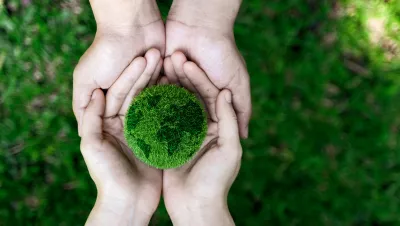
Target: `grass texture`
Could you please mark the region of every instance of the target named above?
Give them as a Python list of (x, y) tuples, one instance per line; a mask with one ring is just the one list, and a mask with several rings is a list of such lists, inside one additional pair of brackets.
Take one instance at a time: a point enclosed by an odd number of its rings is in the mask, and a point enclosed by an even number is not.
[(161, 86), (154, 86), (144, 89), (134, 100), (128, 110), (125, 120), (124, 134), (129, 146), (133, 151), (137, 158), (149, 165), (160, 169), (164, 169), (180, 167), (189, 161), (199, 149), (206, 135), (207, 129), (207, 119), (206, 114), (196, 96), (185, 89), (174, 85), (163, 85)]

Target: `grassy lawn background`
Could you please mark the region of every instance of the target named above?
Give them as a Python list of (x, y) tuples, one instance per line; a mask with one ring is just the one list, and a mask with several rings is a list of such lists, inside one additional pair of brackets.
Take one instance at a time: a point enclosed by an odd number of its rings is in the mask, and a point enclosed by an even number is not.
[[(243, 141), (244, 153), (241, 171), (229, 195), (229, 206), (237, 225), (400, 225), (400, 136), (398, 132), (400, 128), (400, 78), (400, 3), (395, 0), (380, 1), (354, 0), (244, 0), (235, 28), (237, 43), (247, 62), (251, 78), (253, 102), (253, 116), (250, 127), (250, 139)], [(72, 71), (79, 58), (91, 43), (95, 32), (95, 23), (87, 1), (72, 0), (68, 1), (55, 0), (29, 1), (0, 1), (0, 225), (82, 225), (94, 204), (96, 192), (80, 153), (76, 124), (71, 108), (72, 86)], [(161, 203), (151, 225), (172, 225)], [(162, 11), (165, 16), (171, 1), (159, 1)]]

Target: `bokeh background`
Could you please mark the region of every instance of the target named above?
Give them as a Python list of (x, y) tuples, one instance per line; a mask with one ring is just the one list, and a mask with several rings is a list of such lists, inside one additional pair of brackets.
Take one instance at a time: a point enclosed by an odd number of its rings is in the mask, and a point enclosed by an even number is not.
[[(251, 77), (253, 109), (249, 140), (242, 141), (244, 152), (241, 171), (229, 194), (229, 206), (237, 225), (400, 225), (400, 94), (400, 0), (244, 0), (235, 28), (237, 44), (246, 59)], [(0, 225), (83, 225), (95, 201), (96, 191), (80, 153), (77, 129), (71, 106), (73, 68), (93, 39), (96, 27), (88, 1), (78, 0), (0, 0)], [(171, 225), (162, 202), (150, 225)], [(171, 0), (158, 1), (162, 14), (166, 16)]]

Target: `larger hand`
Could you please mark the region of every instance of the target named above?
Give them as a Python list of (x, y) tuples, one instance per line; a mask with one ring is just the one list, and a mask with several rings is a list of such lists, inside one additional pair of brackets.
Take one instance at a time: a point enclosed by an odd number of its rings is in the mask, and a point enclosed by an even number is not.
[[(166, 24), (166, 56), (170, 56), (176, 51), (182, 51), (191, 60), (197, 63), (206, 73), (213, 84), (220, 89), (227, 88), (233, 93), (233, 104), (238, 116), (241, 137), (247, 137), (248, 124), (251, 113), (251, 102), (248, 73), (243, 59), (237, 49), (234, 39), (233, 30), (233, 26), (240, 4), (241, 0), (206, 0), (202, 1), (174, 0)], [(174, 83), (181, 79), (185, 79), (183, 73), (183, 69), (178, 65), (174, 65), (176, 70), (175, 73), (166, 73), (170, 82)], [(167, 57), (164, 64), (168, 64), (171, 59)]]
[[(73, 108), (79, 124), (83, 113), (89, 102), (93, 91), (98, 88), (109, 89), (122, 72), (132, 61), (136, 57), (143, 54), (152, 47), (158, 49), (163, 55), (165, 47), (165, 29), (155, 0), (92, 0), (90, 1), (97, 24), (97, 32), (93, 43), (80, 60), (74, 71)], [(155, 83), (156, 79), (155, 75), (149, 83)], [(162, 62), (159, 62), (158, 71), (162, 66)]]

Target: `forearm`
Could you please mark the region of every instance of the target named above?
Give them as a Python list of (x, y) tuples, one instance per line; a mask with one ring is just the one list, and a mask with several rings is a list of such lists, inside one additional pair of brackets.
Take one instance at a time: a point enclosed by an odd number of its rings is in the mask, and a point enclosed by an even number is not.
[[(201, 26), (213, 28), (217, 29), (224, 28), (231, 28), (233, 25), (241, 5), (242, 0), (206, 0), (202, 1), (192, 0), (174, 0), (171, 9), (169, 13), (168, 20), (182, 22), (190, 26)], [(182, 21), (183, 18), (186, 21)]]
[(91, 7), (96, 21), (98, 34), (99, 33), (123, 35), (131, 35), (136, 32), (137, 28), (145, 26), (161, 19), (156, 0), (90, 0)]
[(216, 225), (221, 226), (228, 226), (235, 225), (228, 208), (226, 204), (216, 205), (218, 204), (206, 205), (200, 205), (194, 204), (196, 205), (189, 205), (185, 207), (180, 210), (170, 214), (171, 220), (173, 224), (179, 226), (184, 225), (203, 226), (212, 226)]
[(152, 217), (138, 211), (141, 209), (136, 205), (135, 201), (117, 202), (112, 201), (112, 202), (101, 200), (101, 198), (98, 198), (95, 205), (90, 214), (86, 223), (89, 226), (94, 225), (98, 226), (105, 225), (105, 226), (112, 225), (119, 225), (123, 226), (134, 225), (148, 225), (151, 218)]

